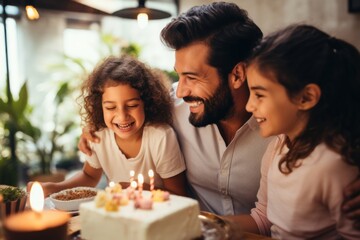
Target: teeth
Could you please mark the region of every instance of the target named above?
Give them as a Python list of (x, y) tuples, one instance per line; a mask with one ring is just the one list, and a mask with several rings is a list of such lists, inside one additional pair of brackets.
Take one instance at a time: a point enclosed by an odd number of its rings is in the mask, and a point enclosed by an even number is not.
[(259, 123), (263, 122), (267, 119), (263, 118), (256, 118), (256, 121)]
[(122, 128), (123, 129), (131, 127), (131, 125), (134, 123), (124, 124), (116, 124), (115, 122), (115, 124), (118, 128)]
[(189, 106), (192, 107), (197, 107), (202, 104), (202, 101), (197, 101), (195, 102), (188, 102)]

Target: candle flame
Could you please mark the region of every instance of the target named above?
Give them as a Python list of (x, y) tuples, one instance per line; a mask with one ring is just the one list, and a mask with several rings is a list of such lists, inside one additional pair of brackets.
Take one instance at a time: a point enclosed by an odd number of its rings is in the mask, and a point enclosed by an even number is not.
[(142, 174), (139, 174), (138, 177), (139, 186), (141, 184), (143, 184), (144, 180), (144, 178)]
[(135, 173), (135, 171), (133, 170), (130, 171), (130, 176), (133, 177), (134, 177)]
[(112, 181), (109, 183), (109, 187), (114, 187), (115, 185), (116, 184)]
[(44, 193), (42, 187), (39, 182), (34, 182), (31, 187), (30, 194), (30, 205), (32, 210), (36, 212), (40, 212), (43, 210), (44, 204)]
[(152, 169), (151, 168), (148, 172), (148, 174), (150, 178), (154, 177), (154, 173)]
[(131, 187), (134, 189), (138, 188), (137, 187), (137, 185), (136, 181), (132, 181), (131, 183)]

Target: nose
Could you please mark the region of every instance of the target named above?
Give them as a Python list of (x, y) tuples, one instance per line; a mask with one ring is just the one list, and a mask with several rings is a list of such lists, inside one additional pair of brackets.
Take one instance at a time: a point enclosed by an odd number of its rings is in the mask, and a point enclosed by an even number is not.
[(127, 120), (127, 119), (129, 116), (126, 110), (127, 109), (121, 108), (120, 107), (116, 113), (115, 118), (119, 120), (120, 122), (123, 121)]
[(245, 107), (246, 109), (246, 111), (251, 112), (255, 111), (254, 110), (254, 107), (251, 96), (250, 96)]
[(182, 98), (190, 95), (190, 88), (189, 88), (187, 80), (183, 77), (180, 76), (178, 82), (177, 90), (176, 91), (176, 95), (178, 98)]

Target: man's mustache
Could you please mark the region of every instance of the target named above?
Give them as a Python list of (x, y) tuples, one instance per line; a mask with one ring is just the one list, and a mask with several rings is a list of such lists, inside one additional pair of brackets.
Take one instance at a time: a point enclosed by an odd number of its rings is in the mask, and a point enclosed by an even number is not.
[(204, 99), (200, 98), (201, 97), (188, 96), (186, 97), (185, 97), (182, 99), (186, 102), (188, 102), (199, 101), (204, 102)]

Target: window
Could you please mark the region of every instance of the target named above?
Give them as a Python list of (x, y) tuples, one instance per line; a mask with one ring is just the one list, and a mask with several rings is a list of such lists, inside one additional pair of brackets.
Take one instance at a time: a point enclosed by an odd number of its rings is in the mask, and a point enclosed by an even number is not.
[[(15, 19), (11, 18), (7, 18), (6, 22), (7, 44), (8, 55), (9, 73), (10, 82), (11, 90), (14, 96), (18, 96), (17, 95), (23, 82), (19, 67), (17, 34), (16, 27), (16, 23)], [(0, 79), (0, 94), (6, 94), (3, 90), (6, 86), (6, 76), (7, 78), (6, 69), (5, 43), (5, 34), (3, 22), (0, 22), (0, 39), (1, 43), (0, 48), (1, 53), (0, 64), (1, 69), (0, 74), (1, 72)]]

